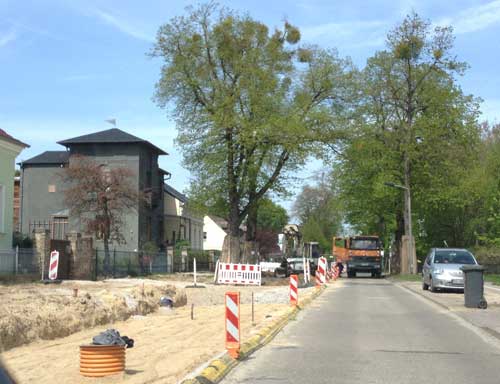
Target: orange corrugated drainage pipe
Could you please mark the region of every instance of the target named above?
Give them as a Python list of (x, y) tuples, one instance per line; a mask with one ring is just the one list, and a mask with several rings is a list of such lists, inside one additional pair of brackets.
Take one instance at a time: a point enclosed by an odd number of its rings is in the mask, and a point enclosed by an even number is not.
[(125, 364), (126, 346), (112, 345), (82, 345), (80, 348), (80, 374), (87, 377), (102, 377), (117, 374), (125, 370)]

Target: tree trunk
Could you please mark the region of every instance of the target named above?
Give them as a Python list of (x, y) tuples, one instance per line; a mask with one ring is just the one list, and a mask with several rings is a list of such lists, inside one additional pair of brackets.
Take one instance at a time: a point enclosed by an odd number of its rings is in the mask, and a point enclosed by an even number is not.
[(228, 233), (224, 239), (220, 261), (226, 263), (240, 263), (240, 255), (241, 251), (240, 248), (241, 246), (240, 241), (240, 237), (238, 236), (235, 237)]
[[(249, 208), (246, 223), (246, 228), (245, 241), (242, 258), (242, 262), (247, 263), (253, 264), (257, 262), (258, 251), (258, 245), (256, 241), (257, 235), (257, 224), (258, 204), (256, 203)], [(251, 198), (255, 198), (254, 196), (250, 196)]]
[(104, 244), (104, 272), (105, 276), (109, 276), (111, 274), (110, 267), (110, 256), (109, 243), (109, 239), (105, 236), (103, 240)]
[(241, 261), (240, 236), (240, 230), (239, 226), (240, 222), (239, 217), (239, 207), (238, 200), (234, 196), (230, 196), (231, 205), (230, 208), (230, 214), (228, 220), (228, 232), (224, 240), (222, 252), (221, 257), (221, 262), (234, 263), (238, 263)]
[(396, 214), (396, 218), (397, 226), (395, 234), (395, 244), (396, 248), (391, 260), (391, 273), (396, 274), (401, 273), (401, 252), (402, 240), (404, 232), (404, 220), (402, 212), (399, 209)]

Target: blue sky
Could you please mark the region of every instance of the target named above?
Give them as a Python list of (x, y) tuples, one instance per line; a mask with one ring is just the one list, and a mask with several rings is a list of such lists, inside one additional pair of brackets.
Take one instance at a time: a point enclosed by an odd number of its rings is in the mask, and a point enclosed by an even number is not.
[[(130, 1), (126, 0), (0, 0), (0, 128), (32, 146), (19, 156), (18, 161), (32, 157), (46, 150), (61, 150), (56, 141), (110, 128), (104, 120), (112, 117), (117, 119), (119, 128), (150, 141), (170, 153), (161, 160), (161, 166), (173, 173), (171, 184), (181, 191), (189, 184), (189, 174), (181, 166), (181, 155), (175, 147), (175, 123), (152, 102), (154, 85), (159, 77), (160, 62), (147, 57), (159, 25), (184, 12), (185, 6), (196, 3), (187, 1), (157, 0)], [(219, 1), (231, 8), (246, 12), (271, 27), (280, 25), (285, 18), (301, 28), (304, 42), (313, 42), (326, 47), (337, 47), (341, 56), (350, 56), (360, 68), (376, 50), (383, 49), (385, 36), (409, 11), (414, 10), (435, 24), (454, 26), (456, 38), (455, 52), (459, 59), (468, 62), (471, 67), (460, 81), (464, 91), (483, 98), (482, 111), (485, 119), (498, 122), (500, 115), (500, 72), (497, 68), (500, 57), (500, 1), (396, 1), (384, 0), (362, 1), (303, 0), (299, 1)], [(312, 176), (322, 164), (313, 160), (303, 172), (305, 182), (313, 182)]]

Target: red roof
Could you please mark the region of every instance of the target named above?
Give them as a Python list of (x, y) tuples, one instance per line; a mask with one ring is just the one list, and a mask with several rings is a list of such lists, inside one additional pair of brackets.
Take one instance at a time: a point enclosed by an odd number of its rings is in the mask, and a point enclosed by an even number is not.
[(29, 147), (30, 146), (14, 138), (8, 134), (2, 129), (0, 127), (0, 137), (2, 137), (15, 144), (25, 147)]

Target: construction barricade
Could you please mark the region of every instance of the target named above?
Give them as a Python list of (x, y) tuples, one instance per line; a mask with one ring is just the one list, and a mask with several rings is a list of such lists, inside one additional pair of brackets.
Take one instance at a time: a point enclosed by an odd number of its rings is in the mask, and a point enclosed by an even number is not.
[(316, 285), (322, 285), (326, 283), (327, 262), (327, 259), (324, 257), (320, 257), (318, 260), (318, 265), (316, 273)]
[(293, 307), (298, 305), (298, 276), (296, 275), (290, 275), (290, 290), (289, 288), (290, 294), (290, 303)]
[(229, 284), (252, 285), (261, 285), (261, 269), (260, 265), (246, 264), (218, 263), (216, 271), (217, 280), (216, 280), (218, 284)]
[(225, 320), (226, 348), (231, 357), (237, 358), (239, 353), (240, 347), (240, 292), (226, 292), (225, 297), (225, 303), (226, 307), (225, 316)]

